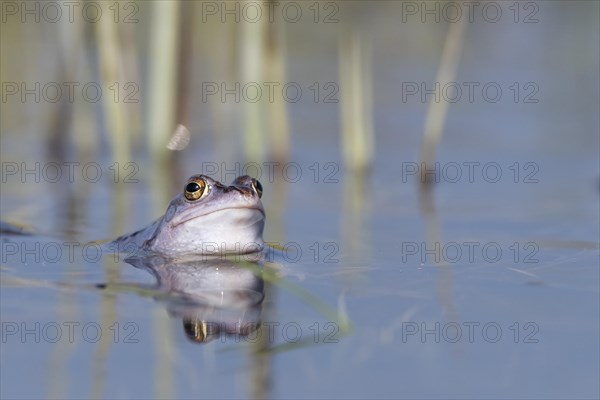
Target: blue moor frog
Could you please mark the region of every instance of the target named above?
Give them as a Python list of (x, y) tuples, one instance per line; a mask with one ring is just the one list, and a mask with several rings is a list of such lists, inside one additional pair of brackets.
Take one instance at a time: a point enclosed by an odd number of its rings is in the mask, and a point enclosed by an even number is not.
[(131, 234), (122, 236), (107, 244), (118, 251), (132, 253), (158, 253), (169, 256), (224, 254), (245, 254), (261, 250), (264, 244), (262, 237), (265, 219), (265, 213), (261, 200), (263, 189), (259, 181), (248, 176), (241, 176), (235, 179), (229, 187), (204, 175), (194, 175), (188, 179), (182, 192), (172, 199), (164, 215), (149, 226)]

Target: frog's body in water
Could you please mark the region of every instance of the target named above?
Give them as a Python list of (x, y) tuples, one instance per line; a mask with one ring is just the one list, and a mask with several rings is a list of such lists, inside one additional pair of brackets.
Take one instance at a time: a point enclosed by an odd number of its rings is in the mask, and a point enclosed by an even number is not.
[(180, 256), (198, 254), (221, 254), (225, 253), (244, 254), (261, 250), (264, 244), (262, 237), (265, 219), (265, 212), (261, 201), (262, 187), (258, 181), (248, 176), (237, 177), (229, 187), (204, 175), (194, 175), (188, 179), (183, 191), (171, 201), (164, 215), (149, 226), (131, 234), (122, 236), (107, 244), (114, 250), (130, 254), (142, 252), (158, 253), (169, 256)]

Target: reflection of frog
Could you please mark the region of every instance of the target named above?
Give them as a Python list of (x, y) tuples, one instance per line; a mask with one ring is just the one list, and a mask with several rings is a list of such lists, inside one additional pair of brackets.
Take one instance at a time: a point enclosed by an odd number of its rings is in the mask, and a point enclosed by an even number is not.
[(220, 337), (230, 336), (238, 339), (253, 333), (260, 325), (260, 317), (264, 295), (264, 282), (261, 276), (261, 252), (254, 255), (234, 256), (245, 260), (241, 262), (235, 262), (225, 257), (214, 257), (202, 256), (201, 259), (182, 262), (174, 262), (159, 256), (127, 259), (127, 261), (138, 268), (145, 269), (156, 277), (157, 283), (155, 290), (166, 295), (162, 298), (167, 302), (167, 309), (170, 315), (182, 318), (184, 330), (188, 338), (194, 342), (205, 343)]
[(164, 216), (145, 228), (131, 234), (122, 236), (109, 243), (112, 248), (122, 252), (151, 252), (169, 256), (179, 256), (193, 254), (221, 254), (225, 253), (244, 254), (260, 250), (264, 245), (262, 236), (265, 218), (265, 213), (260, 198), (262, 194), (262, 185), (257, 180), (247, 176), (242, 176), (235, 179), (230, 187), (203, 175), (194, 175), (188, 179), (183, 192), (171, 201)]

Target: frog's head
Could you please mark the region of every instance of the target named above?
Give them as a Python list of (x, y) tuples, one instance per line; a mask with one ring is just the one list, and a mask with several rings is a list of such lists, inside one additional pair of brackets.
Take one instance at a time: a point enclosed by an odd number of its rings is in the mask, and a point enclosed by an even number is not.
[(265, 213), (261, 200), (263, 188), (259, 181), (248, 176), (237, 177), (229, 187), (204, 175), (194, 175), (188, 179), (181, 193), (171, 201), (162, 221), (151, 239), (147, 243), (152, 250), (171, 255), (186, 254), (197, 254), (248, 253), (258, 251), (264, 245), (262, 237), (265, 219)]

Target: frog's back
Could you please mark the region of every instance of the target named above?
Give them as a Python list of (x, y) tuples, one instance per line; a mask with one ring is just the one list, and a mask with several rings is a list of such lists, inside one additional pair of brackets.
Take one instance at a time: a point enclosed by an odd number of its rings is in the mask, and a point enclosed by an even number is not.
[(162, 217), (150, 225), (144, 228), (129, 234), (123, 235), (104, 245), (107, 250), (117, 253), (124, 253), (132, 256), (141, 254), (139, 253), (146, 253), (150, 251), (149, 242), (153, 237), (162, 221)]

